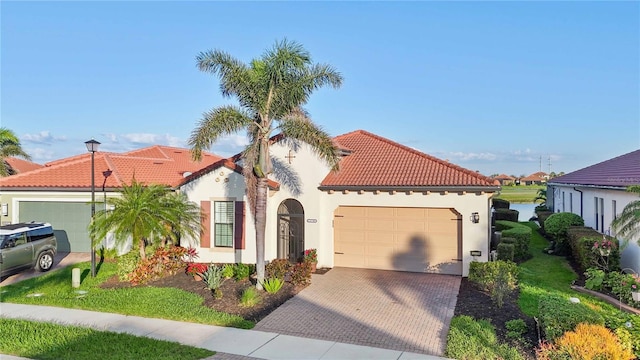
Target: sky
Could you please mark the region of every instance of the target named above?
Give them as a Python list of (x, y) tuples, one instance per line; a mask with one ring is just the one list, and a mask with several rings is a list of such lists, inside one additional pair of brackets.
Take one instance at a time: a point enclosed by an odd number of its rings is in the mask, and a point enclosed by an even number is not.
[[(349, 1), (306, 2), (122, 1), (18, 2), (0, 1), (0, 126), (13, 130), (35, 162), (42, 163), (87, 152), (84, 142), (92, 138), (102, 143), (100, 151), (122, 152), (157, 144), (185, 147), (203, 112), (235, 101), (220, 95), (218, 77), (197, 70), (195, 58), (200, 52), (221, 49), (247, 63), (284, 38), (301, 43), (311, 54), (314, 62), (330, 64), (345, 77), (340, 89), (324, 88), (315, 92), (305, 106), (314, 121), (334, 136), (362, 129), (486, 175), (501, 173), (519, 176), (539, 171), (568, 173), (640, 148), (640, 1), (615, 2), (513, 2)], [(224, 157), (240, 152), (246, 143), (243, 133), (222, 138), (209, 150)]]

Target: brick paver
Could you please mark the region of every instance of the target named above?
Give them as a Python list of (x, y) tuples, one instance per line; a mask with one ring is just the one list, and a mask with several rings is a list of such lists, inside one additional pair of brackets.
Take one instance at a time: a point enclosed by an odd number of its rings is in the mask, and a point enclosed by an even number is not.
[(257, 324), (255, 330), (369, 346), (442, 356), (444, 352), (448, 330), (454, 311), (460, 284), (460, 277), (456, 276), (361, 269), (335, 268), (322, 275), (313, 275), (312, 284), (277, 309)]

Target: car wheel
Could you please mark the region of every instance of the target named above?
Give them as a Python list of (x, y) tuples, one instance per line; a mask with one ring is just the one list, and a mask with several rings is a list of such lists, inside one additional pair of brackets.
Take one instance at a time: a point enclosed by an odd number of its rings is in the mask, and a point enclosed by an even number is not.
[(52, 268), (54, 259), (52, 254), (49, 252), (44, 252), (39, 255), (36, 266), (37, 271), (45, 272), (51, 269)]

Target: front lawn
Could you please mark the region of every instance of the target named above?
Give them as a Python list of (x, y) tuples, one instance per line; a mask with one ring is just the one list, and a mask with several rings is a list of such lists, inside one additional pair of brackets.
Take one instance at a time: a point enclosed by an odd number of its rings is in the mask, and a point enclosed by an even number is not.
[(140, 359), (192, 360), (208, 357), (216, 353), (208, 350), (192, 347), (173, 342), (158, 340), (130, 335), (99, 331), (80, 327), (11, 319), (0, 319), (0, 334), (3, 334), (3, 339), (0, 343), (0, 353), (13, 355), (35, 359), (90, 359), (98, 357), (103, 360)]
[(546, 185), (515, 185), (513, 186), (503, 186), (500, 191), (500, 194), (496, 197), (500, 199), (506, 200), (513, 203), (532, 203), (538, 194), (538, 190), (546, 188)]
[[(216, 311), (203, 305), (203, 298), (195, 294), (171, 287), (154, 287), (142, 286), (111, 289), (104, 289), (100, 287), (102, 283), (116, 274), (116, 263), (105, 262), (100, 264), (96, 278), (90, 276), (90, 263), (82, 263), (71, 266), (34, 278), (0, 288), (0, 302), (8, 302), (25, 304), (53, 306), (116, 313), (120, 314), (192, 322), (214, 325), (250, 329), (255, 324), (238, 316)], [(84, 277), (78, 290), (73, 288), (71, 282), (72, 267), (79, 267)]]

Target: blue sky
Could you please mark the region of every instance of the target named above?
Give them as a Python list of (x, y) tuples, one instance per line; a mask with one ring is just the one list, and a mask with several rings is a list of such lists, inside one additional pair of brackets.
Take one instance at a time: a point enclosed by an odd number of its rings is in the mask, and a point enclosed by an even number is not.
[[(527, 174), (542, 170), (559, 172), (569, 172), (640, 148), (640, 2), (89, 2), (1, 2), (1, 95), (0, 125), (14, 130), (35, 161), (41, 163), (87, 151), (82, 142), (94, 138), (103, 144), (100, 150), (117, 152), (158, 144), (186, 147), (187, 139), (204, 111), (231, 101), (220, 96), (217, 78), (196, 70), (194, 57), (201, 51), (220, 48), (247, 62), (260, 54), (284, 37), (302, 43), (317, 62), (331, 64), (345, 76), (341, 89), (322, 89), (313, 95), (306, 107), (314, 120), (334, 136), (361, 128), (486, 175), (496, 173)], [(210, 150), (223, 156), (239, 152), (245, 140), (241, 135), (224, 138)]]

